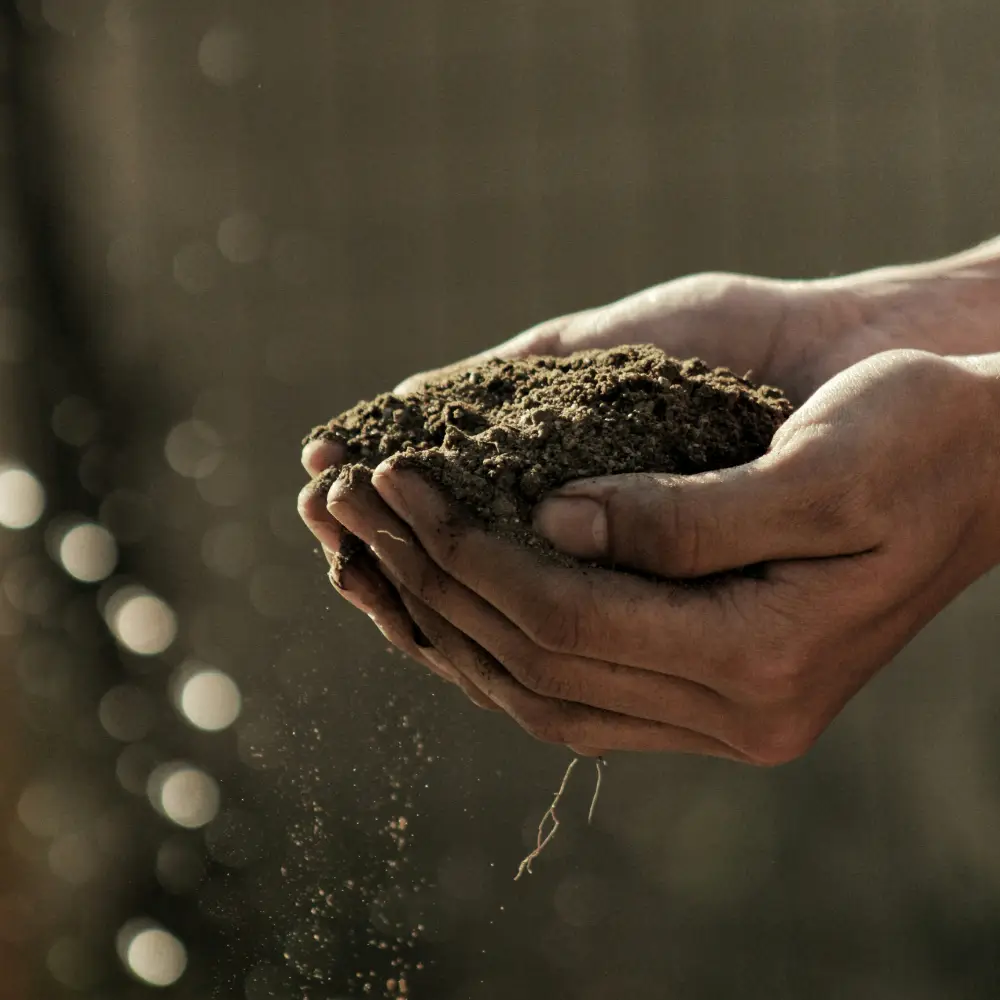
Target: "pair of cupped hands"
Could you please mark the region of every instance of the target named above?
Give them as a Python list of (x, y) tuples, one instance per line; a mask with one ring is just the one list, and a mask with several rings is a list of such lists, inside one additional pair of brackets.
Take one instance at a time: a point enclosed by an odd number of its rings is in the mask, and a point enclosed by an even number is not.
[[(649, 342), (678, 358), (696, 356), (783, 389), (797, 406), (762, 458), (739, 467), (698, 475), (625, 475), (569, 483), (541, 501), (534, 513), (534, 527), (562, 551), (610, 568), (567, 568), (490, 534), (453, 512), (447, 499), (417, 473), (383, 462), (369, 482), (314, 478), (345, 459), (337, 445), (315, 440), (302, 453), (312, 479), (299, 498), (301, 515), (331, 561), (349, 531), (371, 549), (330, 581), (402, 651), (463, 690), (478, 706), (503, 710), (532, 735), (590, 755), (615, 750), (694, 752), (771, 766), (804, 754), (850, 698), (946, 604), (1000, 559), (1000, 355), (1000, 296), (972, 262), (946, 265), (920, 265), (807, 283), (704, 273), (676, 280), (612, 304), (546, 322), (454, 368), (488, 356), (564, 355), (585, 348)], [(410, 392), (435, 372), (411, 377), (395, 391)], [(695, 588), (682, 581), (711, 577)]]

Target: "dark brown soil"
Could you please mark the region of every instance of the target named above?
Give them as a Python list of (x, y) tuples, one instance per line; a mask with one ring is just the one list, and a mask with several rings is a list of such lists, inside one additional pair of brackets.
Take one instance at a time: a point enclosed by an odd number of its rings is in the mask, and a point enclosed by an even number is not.
[(711, 369), (698, 359), (678, 361), (646, 345), (580, 352), (564, 358), (538, 357), (508, 362), (492, 360), (425, 385), (421, 391), (402, 397), (387, 393), (363, 402), (311, 432), (307, 439), (324, 438), (346, 446), (348, 467), (340, 474), (360, 477), (390, 456), (401, 454), (407, 466), (424, 471), (462, 507), (491, 531), (556, 553), (531, 530), (531, 509), (549, 491), (573, 479), (639, 472), (690, 474), (742, 464), (764, 454), (774, 433), (793, 409), (779, 389), (757, 386), (725, 369)]

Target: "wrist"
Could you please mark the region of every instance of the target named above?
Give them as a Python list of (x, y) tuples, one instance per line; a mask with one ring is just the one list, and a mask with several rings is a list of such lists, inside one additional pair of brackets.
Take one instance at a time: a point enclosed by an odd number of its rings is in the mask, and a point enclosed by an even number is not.
[(985, 529), (985, 553), (991, 555), (990, 566), (1000, 565), (1000, 353), (950, 358), (950, 360), (966, 371), (970, 377), (968, 398), (974, 426), (978, 428), (981, 447), (977, 449), (976, 460), (984, 475), (983, 486), (983, 522)]

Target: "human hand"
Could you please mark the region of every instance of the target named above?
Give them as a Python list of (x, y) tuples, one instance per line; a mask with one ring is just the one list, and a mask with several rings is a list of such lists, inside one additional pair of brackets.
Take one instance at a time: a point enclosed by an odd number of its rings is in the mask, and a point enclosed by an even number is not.
[[(604, 307), (550, 320), (484, 353), (436, 371), (413, 376), (395, 388), (398, 393), (413, 391), (429, 379), (494, 356), (513, 358), (538, 354), (562, 356), (583, 349), (644, 342), (654, 343), (677, 357), (700, 356), (711, 364), (724, 364), (741, 372), (752, 369), (758, 381), (784, 381), (795, 386), (785, 392), (803, 398), (821, 376), (813, 355), (844, 350), (843, 337), (834, 335), (840, 295), (817, 285), (722, 274), (702, 274), (676, 280)], [(346, 534), (327, 506), (327, 494), (333, 478), (322, 473), (337, 469), (345, 457), (340, 445), (322, 439), (309, 442), (303, 450), (303, 465), (314, 478), (300, 493), (299, 508), (303, 520), (319, 541), (334, 571), (330, 580), (343, 596), (370, 616), (391, 642), (438, 674), (460, 685), (480, 707), (491, 707), (491, 703), (444, 661), (431, 663), (432, 653), (418, 644), (419, 634), (381, 568), (363, 553), (342, 567), (337, 557)], [(849, 326), (845, 316), (839, 321), (844, 330)]]
[[(698, 356), (712, 365), (725, 365), (740, 373), (751, 370), (756, 381), (779, 384), (796, 403), (810, 393), (838, 359), (855, 353), (857, 319), (842, 294), (819, 283), (789, 282), (729, 274), (700, 274), (672, 281), (611, 304), (547, 321), (504, 343), (444, 368), (411, 376), (395, 388), (397, 393), (413, 392), (429, 379), (465, 368), (489, 357), (515, 358), (530, 355), (563, 356), (578, 350), (634, 343), (653, 343), (676, 357)], [(332, 480), (317, 478), (340, 465), (345, 455), (340, 445), (320, 438), (304, 445), (302, 463), (314, 479), (301, 493), (299, 507), (302, 518), (332, 559), (345, 535), (326, 508), (326, 492)], [(376, 567), (359, 564), (349, 575), (355, 602), (382, 607), (386, 589)], [(396, 617), (387, 606), (378, 620), (392, 621)]]
[[(992, 324), (975, 321), (974, 301), (984, 285), (977, 261), (963, 258), (953, 267), (943, 262), (814, 282), (786, 282), (732, 275), (707, 274), (683, 278), (601, 308), (551, 320), (487, 352), (451, 367), (456, 369), (488, 356), (516, 357), (531, 354), (565, 354), (579, 349), (633, 342), (653, 342), (675, 356), (698, 355), (713, 364), (724, 364), (738, 371), (749, 370), (757, 380), (780, 385), (794, 401), (801, 402), (830, 377), (851, 364), (878, 351), (909, 344), (944, 352), (980, 348), (992, 333)], [(429, 667), (429, 655), (414, 643), (415, 630), (393, 588), (373, 561), (361, 560), (333, 579), (343, 595), (371, 616), (389, 639)], [(339, 549), (345, 532), (327, 508), (327, 491), (332, 479), (313, 479), (300, 496), (300, 513), (331, 559)], [(302, 462), (313, 476), (337, 466), (343, 457), (335, 444), (316, 440), (305, 447)], [(407, 392), (448, 369), (411, 377), (396, 389)], [(459, 683), (454, 671), (440, 664), (431, 668)], [(963, 323), (953, 322), (956, 311), (962, 314)]]
[(912, 351), (893, 351), (865, 360), (824, 385), (779, 430), (766, 457), (743, 466), (697, 476), (625, 476), (572, 484), (539, 506), (536, 526), (564, 551), (672, 579), (724, 574), (692, 587), (615, 571), (562, 568), (456, 518), (444, 499), (417, 474), (383, 462), (369, 485), (334, 484), (328, 499), (335, 519), (366, 542), (396, 584), (401, 602), (433, 646), (427, 657), (440, 668), (447, 664), (542, 740), (609, 749), (692, 751), (765, 764), (789, 761), (804, 752), (853, 694), (947, 603), (1000, 557), (997, 380), (969, 362)]

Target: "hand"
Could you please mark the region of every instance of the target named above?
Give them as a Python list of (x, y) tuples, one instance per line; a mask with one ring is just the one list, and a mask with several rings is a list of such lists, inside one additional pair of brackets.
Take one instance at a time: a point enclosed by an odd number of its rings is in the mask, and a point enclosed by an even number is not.
[[(605, 307), (549, 321), (491, 350), (451, 367), (461, 367), (486, 356), (518, 357), (528, 354), (565, 354), (579, 349), (631, 342), (652, 342), (678, 357), (697, 354), (713, 364), (724, 364), (739, 372), (750, 370), (756, 379), (779, 385), (799, 403), (830, 377), (856, 361), (882, 350), (909, 344), (944, 353), (991, 349), (995, 311), (976, 309), (978, 299), (996, 282), (973, 252), (948, 261), (814, 282), (785, 282), (740, 276), (711, 274), (682, 278)], [(440, 655), (416, 646), (414, 627), (391, 584), (375, 565), (356, 563), (334, 582), (346, 598), (370, 615), (392, 642), (445, 677), (463, 683)], [(344, 531), (325, 505), (331, 480), (313, 479), (300, 496), (300, 513), (331, 559), (340, 546)], [(338, 465), (343, 456), (329, 443), (313, 442), (303, 450), (303, 463), (313, 476)], [(398, 392), (410, 391), (441, 371), (412, 377), (396, 388)], [(485, 702), (462, 685), (479, 705)]]
[(328, 498), (334, 518), (365, 541), (396, 584), (401, 602), (434, 647), (426, 657), (441, 669), (450, 666), (542, 740), (609, 749), (691, 751), (764, 764), (787, 762), (805, 751), (851, 696), (941, 608), (996, 561), (1000, 552), (997, 382), (971, 363), (913, 351), (893, 351), (863, 361), (822, 386), (779, 430), (767, 457), (740, 467), (700, 476), (626, 476), (573, 484), (542, 503), (537, 524), (563, 550), (674, 579), (726, 574), (694, 586), (645, 579), (616, 571), (566, 569), (454, 518), (445, 500), (417, 474), (382, 464), (370, 485), (334, 485)]
[[(868, 341), (858, 318), (864, 313), (838, 289), (821, 283), (787, 282), (736, 275), (702, 274), (676, 280), (604, 307), (550, 320), (496, 347), (444, 369), (413, 376), (395, 388), (399, 394), (415, 390), (428, 379), (492, 356), (512, 358), (535, 354), (563, 356), (577, 350), (631, 343), (654, 343), (677, 357), (699, 356), (711, 364), (726, 365), (741, 373), (752, 369), (755, 379), (780, 385), (795, 400), (804, 399), (831, 369), (850, 362)], [(398, 598), (394, 587), (372, 560), (361, 557), (330, 580), (346, 599), (370, 616), (389, 641), (439, 675), (462, 686), (477, 705), (493, 706), (439, 655), (417, 644), (418, 633)], [(303, 448), (303, 465), (313, 478), (299, 496), (299, 512), (332, 564), (345, 536), (342, 527), (326, 506), (331, 477), (320, 478), (325, 471), (337, 469), (345, 456), (336, 444), (314, 440)]]

